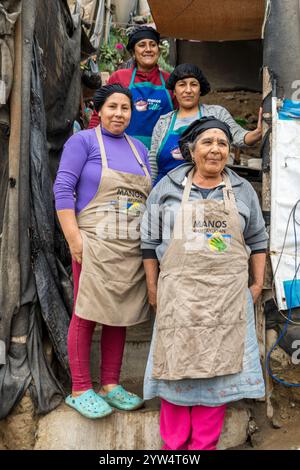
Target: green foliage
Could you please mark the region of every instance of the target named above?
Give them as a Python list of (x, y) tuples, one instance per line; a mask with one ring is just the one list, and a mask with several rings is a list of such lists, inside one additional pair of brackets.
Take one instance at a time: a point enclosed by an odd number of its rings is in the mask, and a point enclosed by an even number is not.
[(159, 47), (160, 51), (160, 55), (158, 63), (159, 67), (163, 70), (170, 73), (174, 70), (174, 67), (169, 64), (168, 62), (170, 46), (168, 41), (166, 40), (162, 40)]
[(245, 127), (247, 126), (247, 122), (246, 119), (238, 117), (235, 118), (236, 124), (237, 122), (240, 126)]
[(158, 61), (158, 64), (161, 70), (171, 73), (174, 69), (175, 68), (165, 61), (165, 60), (161, 55)]
[(112, 27), (110, 31), (109, 42), (100, 46), (99, 55), (99, 67), (101, 71), (106, 71), (111, 73), (117, 69), (120, 64), (128, 59), (129, 55), (126, 49), (126, 47), (128, 40), (124, 29)]
[[(125, 29), (120, 28), (113, 26), (110, 31), (109, 42), (100, 46), (99, 55), (99, 70), (111, 73), (118, 69), (121, 64), (129, 59), (130, 55), (127, 50), (126, 47), (128, 40)], [(169, 51), (170, 47), (167, 39), (160, 42), (160, 57), (158, 63), (161, 69), (168, 72), (173, 72), (173, 67), (168, 63)]]

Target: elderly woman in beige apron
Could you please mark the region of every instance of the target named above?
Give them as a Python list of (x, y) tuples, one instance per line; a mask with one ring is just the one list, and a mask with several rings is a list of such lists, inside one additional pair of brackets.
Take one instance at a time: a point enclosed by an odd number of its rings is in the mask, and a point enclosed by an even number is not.
[[(78, 132), (65, 144), (54, 188), (57, 213), (71, 252), (74, 281), (74, 309), (69, 329), (68, 342), (69, 359), (72, 378), (72, 394), (66, 398), (66, 403), (88, 418), (100, 418), (111, 413), (113, 408), (130, 411), (143, 406), (142, 398), (125, 390), (119, 383), (119, 379), (126, 334), (126, 327), (144, 322), (149, 319), (149, 305), (147, 299), (147, 290), (140, 246), (140, 221), (151, 186), (147, 150), (142, 143), (124, 133), (130, 121), (132, 106), (131, 92), (119, 85), (107, 85), (97, 91), (94, 101), (102, 124), (96, 128)], [(101, 389), (99, 395), (94, 391), (90, 375), (90, 355), (92, 336), (96, 324), (102, 324), (101, 349)]]
[[(254, 324), (253, 306), (262, 290), (267, 242), (265, 226), (256, 194), (250, 183), (225, 167), (232, 138), (229, 127), (214, 117), (205, 117), (196, 121), (184, 132), (180, 142), (181, 152), (188, 162), (173, 170), (158, 183), (149, 196), (141, 230), (142, 246), (148, 288), (149, 302), (157, 309), (153, 335), (144, 381), (144, 398), (149, 399), (157, 396), (161, 398), (161, 416), (160, 427), (165, 449), (212, 450), (216, 448), (222, 428), (227, 403), (244, 398), (256, 398), (264, 396), (264, 385)], [(248, 290), (248, 266), (249, 256), (252, 270), (252, 284)]]

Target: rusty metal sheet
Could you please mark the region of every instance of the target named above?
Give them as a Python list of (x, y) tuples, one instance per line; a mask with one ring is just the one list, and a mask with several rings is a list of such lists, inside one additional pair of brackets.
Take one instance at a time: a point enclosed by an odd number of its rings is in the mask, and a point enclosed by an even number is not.
[(148, 0), (152, 15), (158, 30), (163, 36), (184, 39), (207, 41), (217, 41), (248, 40), (261, 38), (264, 15), (264, 0), (182, 0)]

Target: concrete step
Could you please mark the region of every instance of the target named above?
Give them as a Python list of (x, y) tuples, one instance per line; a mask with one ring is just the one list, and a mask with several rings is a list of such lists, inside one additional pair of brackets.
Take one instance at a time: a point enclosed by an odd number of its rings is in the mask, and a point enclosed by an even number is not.
[[(105, 418), (97, 420), (90, 420), (83, 417), (67, 406), (63, 405), (47, 415), (39, 419), (36, 436), (35, 450), (159, 450), (162, 445), (159, 430), (159, 400), (150, 400), (143, 409), (132, 412), (124, 412), (116, 411), (111, 415)], [(249, 412), (241, 405), (228, 408), (223, 431), (219, 445), (219, 449), (226, 449), (244, 444), (248, 435)]]

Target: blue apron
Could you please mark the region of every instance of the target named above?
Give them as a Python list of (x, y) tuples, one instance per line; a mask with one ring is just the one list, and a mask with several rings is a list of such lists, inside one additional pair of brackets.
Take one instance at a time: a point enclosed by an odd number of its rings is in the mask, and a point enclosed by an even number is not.
[(171, 97), (165, 86), (165, 81), (160, 71), (160, 78), (163, 85), (154, 85), (150, 82), (146, 82), (134, 83), (137, 70), (136, 67), (133, 72), (129, 88), (133, 96), (133, 101), (134, 105), (131, 119), (129, 127), (126, 129), (126, 133), (140, 140), (150, 150), (151, 140), (154, 127), (161, 115), (166, 114), (173, 110), (173, 106)]
[[(155, 181), (154, 185), (170, 171), (180, 165), (187, 162), (183, 158), (181, 154), (178, 142), (182, 134), (189, 126), (182, 126), (174, 131), (174, 127), (177, 117), (178, 111), (176, 111), (173, 116), (169, 129), (166, 135), (161, 144), (157, 154), (158, 177)], [(201, 116), (201, 110), (199, 106), (199, 119)]]

